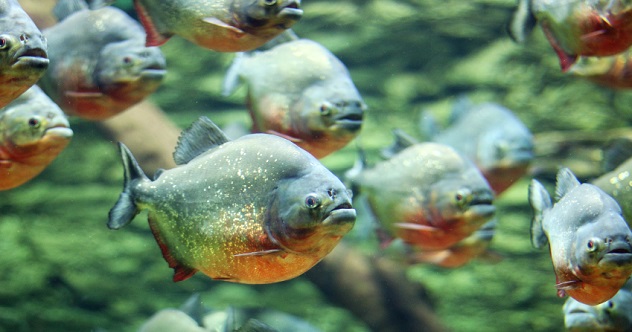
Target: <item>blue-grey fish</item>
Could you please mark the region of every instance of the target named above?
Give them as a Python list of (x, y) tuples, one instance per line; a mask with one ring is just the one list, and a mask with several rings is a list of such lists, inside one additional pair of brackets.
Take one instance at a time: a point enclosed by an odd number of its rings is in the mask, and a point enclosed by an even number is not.
[(632, 330), (632, 284), (629, 280), (624, 287), (618, 291), (616, 295), (608, 301), (594, 306), (590, 306), (577, 301), (572, 298), (568, 298), (563, 307), (565, 328), (570, 332), (624, 332)]
[(358, 187), (360, 192), (366, 195), (371, 210), (390, 238), (400, 238), (406, 243), (416, 248), (427, 250), (439, 250), (448, 248), (472, 234), (493, 217), (496, 208), (492, 205), (494, 196), (486, 180), (472, 162), (452, 148), (443, 144), (428, 142), (415, 144), (404, 149), (389, 159), (377, 163), (374, 167), (347, 174), (348, 178)]
[(357, 214), (351, 204), (351, 195), (339, 179), (308, 153), (287, 140), (274, 135), (262, 134), (247, 135), (231, 141), (208, 118), (202, 117), (182, 134), (174, 155), (178, 167), (160, 172), (153, 181), (146, 177), (127, 148), (121, 144), (121, 154), (125, 170), (125, 179), (123, 192), (109, 214), (109, 228), (118, 229), (129, 223), (140, 210), (149, 210), (149, 223), (165, 259), (175, 271), (174, 281), (186, 280), (198, 270), (214, 279), (245, 283), (270, 283), (290, 279), (304, 273), (329, 253), (353, 226)]
[(46, 39), (35, 25), (16, 0), (0, 0), (0, 87), (0, 107), (4, 107), (27, 90), (40, 79), (47, 69), (49, 64)]
[(146, 46), (159, 46), (163, 44), (174, 35), (178, 35), (200, 46), (217, 51), (228, 52), (248, 51), (263, 45), (299, 21), (302, 16), (303, 12), (300, 8), (300, 0), (172, 0), (168, 1), (160, 0), (134, 0), (134, 4), (139, 17), (147, 33)]
[(6, 190), (22, 185), (42, 172), (58, 155), (68, 144), (73, 134), (65, 115), (57, 105), (36, 86), (32, 87), (8, 105), (0, 110), (0, 190)]
[(567, 71), (576, 61), (579, 56), (608, 56), (626, 51), (632, 44), (632, 3), (628, 0), (520, 0), (509, 30), (515, 41), (524, 41), (529, 31), (538, 23), (541, 27), (550, 44), (558, 56), (562, 70)]
[(366, 105), (355, 86), (345, 65), (328, 50), (318, 43), (305, 39), (298, 39), (281, 43), (263, 51), (239, 54), (228, 71), (223, 92), (227, 95), (236, 88), (240, 77), (248, 86), (248, 98), (247, 102), (253, 122), (253, 131), (277, 134), (292, 141), (318, 158), (322, 158), (346, 145), (359, 134)]
[(568, 295), (585, 304), (594, 305), (604, 302), (613, 297), (631, 275), (632, 271), (632, 246), (630, 242), (632, 234), (622, 215), (621, 209), (614, 199), (596, 186), (591, 184), (581, 184), (568, 168), (562, 168), (557, 175), (556, 195), (557, 201), (554, 205), (547, 191), (537, 180), (532, 180), (529, 189), (529, 200), (534, 212), (531, 228), (531, 239), (534, 247), (540, 248), (549, 243), (552, 262), (556, 277), (556, 287), (560, 297)]
[(113, 7), (103, 6), (102, 2), (92, 3), (92, 8), (83, 0), (59, 0), (55, 12), (59, 17), (61, 22), (43, 31), (49, 42), (50, 68), (39, 84), (50, 97), (69, 115), (75, 115), (88, 120), (103, 120), (122, 112), (147, 97), (159, 87), (166, 73), (166, 61), (160, 49), (156, 47), (144, 47), (145, 33), (141, 25), (121, 10)]
[(422, 129), (433, 141), (451, 146), (461, 152), (478, 166), (494, 191), (498, 196), (523, 176), (534, 157), (534, 146), (532, 134), (522, 121), (510, 110), (495, 103), (471, 104), (467, 98), (460, 98), (454, 105), (449, 126), (443, 130), (437, 130), (432, 117), (426, 111), (422, 116)]
[(613, 197), (619, 204), (622, 210), (624, 218), (628, 223), (632, 222), (632, 158), (630, 158), (613, 170), (593, 180), (592, 183), (600, 188)]

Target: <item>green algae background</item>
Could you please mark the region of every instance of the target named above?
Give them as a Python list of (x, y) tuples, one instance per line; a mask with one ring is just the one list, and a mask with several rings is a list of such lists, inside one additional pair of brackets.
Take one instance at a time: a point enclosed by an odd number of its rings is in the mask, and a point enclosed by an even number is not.
[[(121, 190), (123, 172), (114, 143), (104, 138), (93, 123), (72, 119), (75, 136), (69, 146), (45, 172), (22, 187), (0, 193), (0, 331), (135, 331), (143, 321), (160, 309), (179, 306), (194, 292), (200, 292), (206, 307), (222, 310), (228, 306), (275, 308), (301, 317), (324, 331), (368, 331), (367, 327), (344, 309), (333, 305), (304, 277), (273, 285), (249, 286), (214, 281), (200, 275), (178, 284), (171, 282), (172, 275), (148, 229), (145, 214), (140, 214), (130, 226), (116, 232), (106, 229), (107, 214)], [(348, 67), (369, 108), (359, 141), (369, 152), (370, 162), (378, 161), (377, 150), (391, 143), (391, 128), (401, 128), (416, 136), (419, 110), (429, 109), (445, 120), (453, 100), (464, 93), (476, 102), (495, 101), (512, 109), (534, 133), (555, 130), (580, 130), (592, 132), (629, 126), (632, 121), (631, 93), (614, 91), (560, 73), (556, 57), (538, 28), (525, 45), (515, 45), (504, 32), (515, 2), (511, 0), (400, 0), (361, 0), (331, 1), (303, 0), (304, 18), (294, 29), (300, 36), (318, 41), (334, 52)], [(505, 258), (495, 265), (477, 261), (455, 271), (421, 265), (408, 268), (409, 279), (425, 284), (433, 296), (436, 310), (446, 326), (455, 331), (559, 331), (563, 329), (562, 300), (555, 296), (554, 277), (547, 251), (532, 249), (529, 240), (530, 210), (526, 200), (528, 179), (523, 180), (497, 199), (499, 226), (491, 247)], [(176, 37), (162, 47), (167, 57), (169, 72), (165, 83), (151, 98), (182, 128), (204, 114), (221, 125), (250, 121), (244, 106), (245, 87), (228, 98), (220, 96), (222, 79), (233, 55), (206, 51)], [(354, 163), (356, 153), (353, 144), (322, 161), (339, 175)], [(362, 235), (368, 220), (360, 218), (355, 232), (345, 240), (365, 250), (378, 252), (373, 238)], [(119, 1), (116, 5), (131, 10), (130, 1)]]

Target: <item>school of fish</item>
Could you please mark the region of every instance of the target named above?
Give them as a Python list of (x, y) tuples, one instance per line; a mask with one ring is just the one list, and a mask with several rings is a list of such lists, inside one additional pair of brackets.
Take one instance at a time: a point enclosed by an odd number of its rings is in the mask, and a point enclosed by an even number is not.
[[(358, 144), (359, 162), (340, 179), (318, 161), (348, 145), (360, 135), (367, 106), (344, 63), (318, 42), (298, 37), (290, 28), (302, 18), (301, 0), (133, 0), (138, 21), (105, 0), (59, 0), (54, 10), (58, 24), (40, 31), (16, 0), (0, 0), (0, 169), (0, 190), (12, 190), (35, 178), (66, 148), (73, 135), (68, 117), (94, 121), (102, 121), (125, 111), (158, 90), (167, 72), (167, 62), (159, 47), (176, 35), (210, 51), (237, 53), (223, 82), (222, 93), (228, 97), (243, 81), (248, 89), (244, 106), (250, 114), (253, 132), (231, 140), (215, 123), (203, 115), (182, 132), (174, 153), (175, 167), (148, 177), (123, 142), (118, 142), (124, 177), (123, 190), (109, 212), (107, 226), (115, 231), (129, 224), (140, 211), (147, 210), (149, 226), (164, 260), (174, 270), (173, 281), (184, 281), (199, 272), (215, 280), (249, 284), (269, 284), (298, 277), (326, 257), (356, 224), (356, 201), (364, 199), (383, 250), (396, 240), (405, 243), (404, 264), (433, 264), (446, 268), (458, 268), (477, 258), (494, 262), (503, 257), (490, 249), (495, 231), (503, 222), (495, 206), (495, 198), (528, 174), (534, 158), (535, 143), (529, 128), (510, 110), (492, 101), (476, 104), (459, 95), (443, 130), (430, 110), (421, 112), (418, 137), (394, 128), (395, 144), (382, 150), (382, 159), (369, 166), (363, 148)], [(632, 158), (591, 183), (581, 183), (567, 167), (558, 171), (554, 199), (539, 180), (531, 179), (526, 201), (532, 207), (531, 242), (535, 248), (549, 247), (558, 296), (571, 296), (563, 306), (566, 328), (571, 331), (626, 330), (631, 328), (632, 293), (626, 283), (632, 274), (632, 203)], [(632, 87), (632, 75), (628, 74), (632, 29), (632, 2), (623, 0), (520, 0), (508, 28), (511, 38), (524, 43), (530, 30), (539, 25), (560, 62), (561, 70), (619, 90)], [(146, 323), (141, 331), (159, 331), (169, 326), (183, 330), (205, 331), (204, 323), (179, 310), (163, 310)], [(254, 319), (234, 331), (276, 330)]]

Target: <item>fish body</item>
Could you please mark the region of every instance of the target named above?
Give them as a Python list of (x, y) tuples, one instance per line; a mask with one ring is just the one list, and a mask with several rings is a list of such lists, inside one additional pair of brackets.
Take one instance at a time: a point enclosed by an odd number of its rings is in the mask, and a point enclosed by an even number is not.
[(36, 86), (32, 87), (8, 105), (0, 110), (0, 190), (12, 189), (25, 183), (43, 171), (69, 143), (73, 133), (62, 110)]
[(447, 268), (457, 268), (465, 265), (474, 259), (479, 257), (487, 259), (491, 261), (497, 261), (501, 258), (496, 254), (488, 250), (490, 244), (494, 236), (496, 224), (496, 218), (485, 224), (471, 235), (452, 246), (444, 250), (428, 251), (420, 251), (412, 254), (412, 261), (415, 263), (428, 263)]
[(302, 16), (303, 12), (300, 8), (300, 0), (172, 0), (168, 1), (160, 0), (135, 0), (134, 4), (139, 17), (147, 33), (146, 46), (159, 46), (163, 44), (173, 35), (178, 35), (202, 47), (221, 52), (235, 52), (252, 50), (261, 46), (295, 24)]
[(35, 25), (16, 0), (0, 0), (0, 87), (0, 107), (4, 107), (28, 89), (40, 79), (47, 69), (49, 64), (46, 39)]
[(619, 204), (622, 210), (623, 216), (628, 223), (632, 222), (632, 159), (628, 159), (623, 163), (613, 170), (593, 180), (592, 183), (613, 197)]
[(623, 332), (632, 330), (632, 293), (629, 280), (624, 287), (618, 291), (616, 295), (611, 299), (603, 303), (594, 306), (590, 306), (577, 301), (572, 298), (568, 298), (563, 307), (565, 327), (567, 331), (574, 332), (591, 332), (595, 331), (610, 332)]
[(255, 284), (283, 281), (300, 275), (323, 258), (353, 226), (356, 215), (351, 205), (351, 197), (342, 183), (318, 161), (306, 152), (287, 140), (273, 135), (261, 134), (246, 135), (231, 142), (208, 118), (202, 118), (182, 135), (174, 156), (178, 167), (159, 173), (154, 181), (149, 179), (142, 173), (128, 149), (120, 145), (126, 172), (125, 189), (110, 214), (109, 228), (116, 229), (123, 227), (141, 210), (149, 209), (149, 223), (166, 260), (175, 271), (174, 281), (184, 280), (199, 270), (213, 279)]
[(442, 144), (428, 142), (413, 145), (401, 151), (388, 160), (381, 161), (373, 167), (352, 176), (352, 180), (366, 196), (371, 210), (388, 235), (393, 238), (400, 238), (406, 243), (421, 250), (439, 250), (448, 248), (470, 235), (493, 217), (495, 210), (493, 204), (493, 193), (487, 182), (475, 165), (452, 148)]
[[(531, 16), (542, 28), (549, 42), (557, 54), (559, 58), (562, 71), (567, 71), (576, 60), (578, 56), (608, 56), (623, 52), (632, 45), (632, 2), (628, 0), (520, 0), (519, 8), (528, 8), (528, 10), (518, 10), (517, 13)], [(525, 37), (513, 37), (520, 40)], [(514, 36), (522, 34), (514, 32)]]
[(366, 106), (343, 63), (319, 43), (305, 39), (298, 39), (277, 45), (268, 50), (240, 55), (229, 70), (225, 83), (225, 95), (234, 89), (239, 77), (248, 85), (248, 104), (253, 122), (253, 131), (277, 134), (292, 141), (318, 158), (324, 157), (348, 144), (359, 133)]
[(632, 233), (622, 216), (620, 207), (613, 198), (597, 187), (591, 184), (580, 184), (571, 171), (566, 168), (559, 170), (557, 177), (556, 194), (559, 199), (554, 205), (550, 197), (542, 185), (536, 180), (532, 180), (529, 189), (529, 201), (534, 211), (531, 230), (532, 243), (538, 249), (548, 242), (556, 278), (556, 287), (560, 297), (567, 295), (584, 304), (594, 305), (607, 301), (615, 295), (627, 280), (632, 272), (632, 247), (630, 240)]
[(91, 120), (104, 120), (125, 110), (144, 99), (159, 87), (166, 73), (166, 60), (158, 47), (144, 47), (145, 34), (141, 26), (124, 12), (116, 8), (108, 6), (96, 9), (83, 8), (69, 13), (57, 24), (45, 30), (44, 34), (48, 38), (51, 67), (40, 82), (41, 87), (68, 114)]
[(615, 55), (603, 57), (580, 57), (578, 61), (569, 69), (569, 73), (592, 81), (605, 86), (617, 89), (628, 89), (632, 88), (632, 52), (628, 51)]
[[(452, 119), (448, 127), (436, 133), (430, 137), (432, 141), (448, 145), (456, 149), (472, 160), (479, 168), (496, 194), (500, 194), (523, 176), (534, 157), (533, 135), (520, 119), (514, 115), (512, 111), (500, 105), (493, 103), (485, 103), (473, 105), (464, 99), (460, 99), (455, 105), (452, 115)], [(433, 121), (428, 114), (424, 114), (422, 121)]]

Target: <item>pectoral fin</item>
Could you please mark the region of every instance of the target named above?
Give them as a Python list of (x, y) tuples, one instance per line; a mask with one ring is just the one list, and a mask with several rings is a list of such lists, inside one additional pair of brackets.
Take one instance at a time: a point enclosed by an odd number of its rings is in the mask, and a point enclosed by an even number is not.
[(103, 93), (99, 92), (86, 92), (70, 91), (66, 91), (64, 95), (71, 98), (88, 99), (92, 99), (101, 98), (103, 97)]
[(294, 143), (299, 143), (303, 142), (303, 140), (299, 138), (294, 137), (278, 132), (273, 130), (269, 130), (265, 133), (276, 135), (286, 139)]
[(564, 297), (567, 295), (566, 292), (567, 290), (571, 290), (579, 288), (581, 284), (581, 281), (577, 280), (569, 280), (571, 281), (559, 282), (555, 285), (557, 292), (558, 297)]
[(435, 227), (423, 225), (412, 223), (395, 223), (394, 226), (399, 228), (411, 230), (417, 230), (419, 231), (434, 232), (441, 230)]
[(246, 33), (246, 32), (240, 29), (230, 25), (214, 17), (210, 17), (202, 19), (204, 22), (215, 25), (224, 29), (226, 29), (233, 34), (235, 38), (240, 38), (247, 34)]
[(267, 250), (252, 252), (237, 254), (233, 255), (234, 257), (253, 256), (261, 256), (277, 253), (282, 251), (279, 249), (269, 249), (271, 250)]

